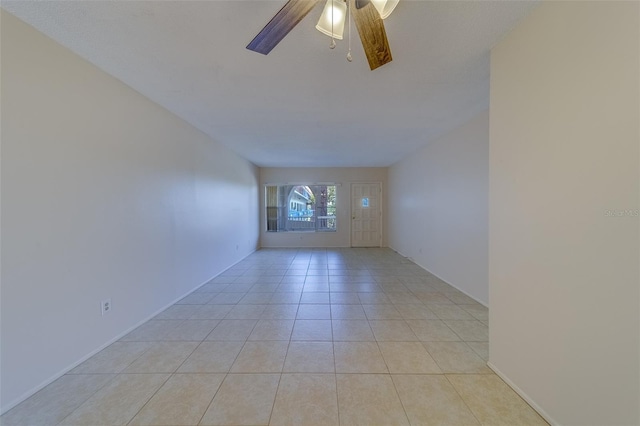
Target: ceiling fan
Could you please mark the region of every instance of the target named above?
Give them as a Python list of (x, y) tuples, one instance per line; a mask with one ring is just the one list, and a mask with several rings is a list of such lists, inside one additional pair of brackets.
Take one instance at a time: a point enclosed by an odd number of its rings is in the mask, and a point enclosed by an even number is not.
[[(380, 0), (328, 0), (327, 7), (329, 7), (329, 2), (342, 4), (349, 2), (348, 7), (353, 17), (371, 70), (375, 69), (392, 61), (392, 58), (381, 14), (384, 3), (380, 7)], [(312, 10), (320, 0), (289, 0), (245, 48), (266, 55)], [(321, 31), (328, 35), (332, 34), (334, 28), (330, 27), (330, 32)], [(393, 7), (398, 2), (394, 0)], [(385, 18), (391, 12), (387, 11)]]

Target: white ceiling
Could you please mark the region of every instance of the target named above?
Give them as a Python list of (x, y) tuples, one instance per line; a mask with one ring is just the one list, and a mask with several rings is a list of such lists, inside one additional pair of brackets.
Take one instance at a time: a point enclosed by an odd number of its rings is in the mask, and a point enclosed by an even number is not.
[(354, 62), (346, 62), (347, 40), (339, 41), (336, 50), (329, 50), (329, 39), (314, 28), (323, 7), (321, 2), (267, 57), (244, 48), (282, 6), (286, 0), (252, 1), (2, 1), (2, 7), (172, 112), (261, 167), (316, 166), (388, 166), (489, 107), (489, 49), (535, 7), (536, 1), (401, 1), (392, 15), (384, 21), (394, 61), (374, 71), (370, 71), (354, 25), (352, 39)]

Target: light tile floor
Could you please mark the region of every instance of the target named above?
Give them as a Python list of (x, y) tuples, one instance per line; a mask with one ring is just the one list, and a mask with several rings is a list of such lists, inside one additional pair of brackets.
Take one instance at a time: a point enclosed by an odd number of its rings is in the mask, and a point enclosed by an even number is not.
[(488, 358), (488, 309), (389, 249), (267, 249), (259, 250), (0, 417), (1, 425), (314, 425), (546, 425), (543, 419), (485, 365)]

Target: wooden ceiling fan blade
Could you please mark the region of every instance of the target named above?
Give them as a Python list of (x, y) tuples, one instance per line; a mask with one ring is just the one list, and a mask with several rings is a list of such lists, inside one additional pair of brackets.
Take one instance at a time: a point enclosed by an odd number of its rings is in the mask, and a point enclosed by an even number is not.
[[(383, 21), (373, 4), (370, 2), (359, 9), (356, 7), (351, 7), (351, 12), (355, 22), (371, 71), (387, 63), (393, 61), (384, 26)], [(356, 0), (348, 0), (352, 2), (351, 6), (355, 6)]]
[(289, 0), (280, 10), (246, 47), (248, 49), (266, 55), (310, 12), (319, 0)]

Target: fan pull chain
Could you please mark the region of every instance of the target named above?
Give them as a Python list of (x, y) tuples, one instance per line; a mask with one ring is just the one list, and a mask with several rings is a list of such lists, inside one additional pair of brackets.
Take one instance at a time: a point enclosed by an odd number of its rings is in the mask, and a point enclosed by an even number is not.
[(335, 11), (334, 6), (334, 0), (332, 0), (331, 5), (331, 38), (330, 49), (335, 49), (336, 45), (334, 38), (334, 15)]
[(352, 62), (353, 58), (352, 59), (351, 48), (351, 23), (350, 14), (351, 4), (350, 6), (351, 1), (347, 0), (347, 11), (348, 31), (348, 52), (346, 57), (348, 61), (348, 62)]

